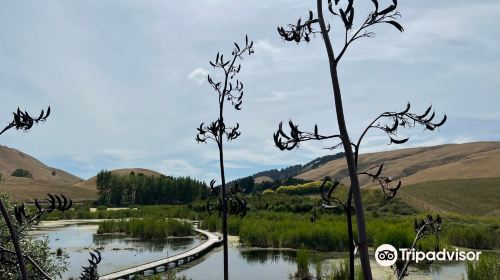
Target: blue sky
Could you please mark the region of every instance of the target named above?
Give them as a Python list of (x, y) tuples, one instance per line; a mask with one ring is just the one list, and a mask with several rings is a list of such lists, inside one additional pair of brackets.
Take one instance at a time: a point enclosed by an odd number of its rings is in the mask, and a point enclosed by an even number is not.
[[(205, 180), (218, 177), (218, 156), (215, 144), (197, 144), (194, 139), (198, 124), (216, 119), (216, 97), (204, 80), (210, 68), (208, 62), (219, 50), (230, 54), (233, 41), (243, 41), (246, 33), (255, 41), (255, 55), (244, 59), (240, 78), (245, 84), (243, 111), (228, 111), (226, 121), (241, 123), (242, 137), (226, 146), (227, 174), (231, 179), (263, 170), (305, 162), (330, 152), (323, 149), (329, 143), (312, 143), (290, 152), (280, 152), (273, 146), (272, 135), (279, 122), (292, 118), (304, 128), (311, 128), (316, 122), (322, 131), (334, 133), (337, 129), (325, 50), (319, 37), (308, 44), (285, 43), (277, 36), (276, 27), (304, 17), (315, 1), (186, 0), (182, 1), (146, 0), (34, 1), (1, 1), (0, 6), (0, 119), (7, 124), (11, 112), (20, 106), (34, 112), (51, 104), (53, 114), (46, 123), (26, 134), (11, 131), (2, 136), (0, 144), (19, 149), (52, 166), (66, 170), (86, 179), (100, 170), (127, 167), (145, 167), (176, 176), (190, 175)], [(402, 109), (409, 100), (419, 112), (432, 103), (438, 113), (446, 113), (450, 120), (440, 131), (431, 133), (419, 128), (404, 133), (412, 137), (410, 142), (397, 148), (482, 140), (500, 140), (500, 103), (498, 69), (500, 65), (500, 2), (493, 0), (474, 1), (452, 0), (432, 1), (432, 5), (415, 1), (401, 1), (399, 7), (405, 32), (401, 34), (388, 25), (375, 28), (376, 38), (359, 41), (352, 46), (340, 65), (340, 75), (347, 121), (353, 139), (381, 111)], [(395, 148), (381, 134), (373, 133), (367, 139), (361, 152), (372, 152)]]

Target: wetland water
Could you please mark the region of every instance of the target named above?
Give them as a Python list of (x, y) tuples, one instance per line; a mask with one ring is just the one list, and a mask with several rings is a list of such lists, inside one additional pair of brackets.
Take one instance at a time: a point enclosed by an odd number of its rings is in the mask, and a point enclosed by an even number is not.
[[(186, 251), (202, 243), (203, 240), (196, 238), (178, 238), (160, 242), (148, 242), (129, 238), (123, 235), (96, 235), (97, 225), (90, 223), (52, 223), (52, 227), (50, 222), (41, 224), (32, 234), (38, 238), (49, 237), (50, 245), (54, 250), (61, 247), (69, 256), (69, 267), (62, 279), (67, 280), (70, 276), (78, 277), (81, 271), (81, 266), (86, 265), (89, 250), (100, 248), (103, 259), (99, 267), (99, 273), (102, 275), (122, 269), (160, 259)], [(230, 246), (229, 257), (231, 278), (241, 280), (287, 280), (288, 276), (296, 271), (295, 256), (295, 251), (285, 250), (272, 250), (245, 248)], [(185, 275), (188, 279), (197, 280), (222, 280), (222, 248), (218, 247), (195, 264), (179, 272), (179, 275)], [(460, 279), (465, 270), (463, 263), (448, 263), (431, 265), (429, 271), (412, 270), (409, 279), (436, 279), (443, 280)], [(392, 273), (390, 269), (381, 267), (373, 261), (372, 266), (375, 279), (387, 279)], [(339, 262), (340, 258), (334, 256), (321, 262), (324, 271), (328, 271), (331, 265)], [(315, 271), (315, 265), (311, 265), (310, 269), (313, 274)]]
[(30, 233), (37, 238), (49, 237), (49, 246), (54, 249), (61, 248), (69, 255), (69, 264), (68, 271), (64, 273), (62, 279), (66, 280), (70, 277), (78, 277), (82, 271), (81, 267), (87, 265), (88, 254), (91, 250), (99, 248), (102, 255), (102, 261), (98, 268), (101, 275), (164, 258), (173, 255), (181, 253), (202, 243), (203, 240), (196, 238), (174, 238), (167, 241), (155, 242), (148, 242), (135, 239), (129, 238), (124, 235), (100, 235), (96, 234), (98, 226), (95, 224), (87, 224), (83, 223), (44, 227), (51, 222), (42, 224)]

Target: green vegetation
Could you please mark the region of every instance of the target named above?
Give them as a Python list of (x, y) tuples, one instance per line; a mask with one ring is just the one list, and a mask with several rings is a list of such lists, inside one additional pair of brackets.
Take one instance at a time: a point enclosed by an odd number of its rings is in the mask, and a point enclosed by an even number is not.
[[(320, 193), (320, 185), (323, 183), (319, 181), (315, 181), (317, 182), (310, 182), (303, 184), (294, 185), (286, 186), (281, 186), (277, 188), (276, 192), (279, 193), (295, 195), (316, 194)], [(330, 187), (330, 182), (328, 182), (329, 185), (326, 187)]]
[(268, 189), (275, 191), (278, 187), (283, 186), (287, 186), (300, 184), (307, 183), (313, 181), (294, 178), (292, 177), (284, 179), (275, 179), (271, 181), (266, 181), (259, 183), (255, 183), (254, 177), (249, 176), (237, 180), (229, 182), (227, 185), (231, 187), (237, 182), (240, 189), (244, 190), (244, 194), (255, 194), (260, 193)]
[[(237, 217), (230, 217), (228, 224), (228, 230), (231, 235), (239, 235), (242, 243), (248, 246), (284, 248), (298, 248), (302, 246), (306, 249), (322, 251), (347, 251), (348, 245), (345, 217), (341, 214), (326, 214), (319, 212), (319, 219), (315, 222), (310, 221), (311, 213), (294, 213), (267, 211), (250, 212), (244, 219)], [(382, 244), (391, 244), (397, 247), (409, 247), (415, 238), (414, 227), (414, 220), (423, 217), (418, 215), (414, 216), (391, 215), (386, 217), (378, 216), (367, 216), (367, 228), (368, 242), (371, 247), (376, 247)], [(441, 247), (452, 245), (473, 248), (498, 248), (499, 232), (488, 231), (486, 226), (477, 226), (478, 221), (467, 220), (469, 222), (454, 220), (448, 221), (445, 216), (440, 243)], [(220, 230), (220, 220), (216, 215), (206, 216), (201, 226), (211, 231)], [(433, 249), (435, 240), (427, 237), (419, 242), (423, 249)], [(461, 233), (456, 228), (463, 228), (466, 234)]]
[(121, 206), (156, 204), (181, 204), (190, 203), (197, 199), (206, 197), (208, 191), (206, 186), (203, 182), (187, 177), (181, 177), (175, 178), (163, 176), (156, 177), (154, 176), (146, 176), (141, 173), (136, 174), (132, 172), (128, 175), (122, 176), (113, 174), (109, 171), (100, 171), (97, 176), (97, 187), (100, 195), (99, 204)]
[(195, 235), (191, 224), (174, 219), (154, 219), (150, 218), (148, 219), (115, 220), (104, 221), (100, 223), (97, 232), (98, 234), (109, 233), (125, 233), (134, 237), (148, 240), (157, 239), (162, 239), (174, 236), (176, 237), (189, 236)]
[[(467, 261), (466, 266), (466, 272), (468, 280), (500, 280), (500, 259), (498, 256), (491, 254), (482, 254), (480, 257), (478, 262)], [(465, 279), (463, 275), (461, 279)]]
[[(498, 217), (498, 203), (500, 200), (500, 194), (499, 190), (500, 182), (500, 178), (487, 178), (483, 179), (446, 180), (421, 183), (413, 185), (405, 186), (401, 189), (401, 193), (406, 200), (418, 207), (427, 206), (441, 211), (454, 213), (462, 215), (481, 216), (489, 215)], [(426, 205), (421, 205), (424, 201)], [(416, 198), (415, 202), (412, 198)]]
[(311, 253), (303, 248), (301, 248), (297, 251), (296, 258), (297, 269), (296, 273), (292, 276), (290, 276), (290, 279), (295, 279), (299, 280), (312, 279), (311, 275), (309, 271), (310, 254)]
[(267, 189), (271, 189), (271, 190), (275, 191), (280, 187), (297, 185), (312, 182), (311, 180), (307, 180), (295, 178), (288, 178), (286, 179), (278, 179), (271, 181), (265, 181), (260, 183), (256, 183), (253, 187), (253, 193), (255, 194), (261, 192), (262, 192)]
[(246, 197), (250, 211), (265, 211), (282, 212), (305, 213), (309, 212), (313, 209), (314, 205), (318, 205), (319, 201), (318, 199), (300, 196), (294, 196), (281, 194), (277, 194), (271, 191), (269, 191), (266, 195), (252, 196)]
[[(329, 273), (328, 273), (321, 278), (321, 279), (326, 280), (348, 280), (349, 278), (349, 263), (348, 259), (345, 259), (339, 263), (333, 264), (330, 269)], [(355, 272), (354, 279), (358, 280), (362, 280), (363, 278), (361, 268), (359, 264), (355, 266)]]
[(465, 225), (457, 223), (458, 224), (450, 224), (446, 231), (446, 235), (445, 238), (452, 244), (457, 246), (470, 248), (477, 249), (494, 249), (496, 245), (497, 239), (494, 232), (494, 228), (492, 226), (480, 225)]
[(114, 219), (137, 218), (177, 218), (195, 220), (200, 219), (207, 214), (206, 213), (200, 212), (196, 212), (188, 205), (183, 206), (177, 205), (164, 205), (142, 206), (138, 206), (135, 210), (131, 208), (122, 210), (106, 211), (106, 207), (101, 207), (95, 212), (89, 212), (89, 205), (82, 205), (80, 206), (76, 206), (74, 210), (62, 212), (53, 212), (47, 215), (44, 219), (49, 220), (76, 219)]
[(32, 178), (33, 178), (33, 176), (31, 172), (27, 170), (23, 169), (17, 169), (11, 173), (11, 176), (17, 177)]
[(267, 189), (263, 191), (262, 194), (263, 195), (275, 194), (275, 192), (271, 189)]
[[(63, 250), (59, 249), (53, 251), (49, 246), (49, 242), (48, 238), (36, 239), (30, 235), (22, 233), (19, 237), (23, 249), (23, 253), (30, 256), (44, 271), (55, 278), (60, 279), (61, 275), (67, 270), (68, 264), (68, 255)], [(19, 267), (16, 261), (15, 255), (6, 253), (0, 250), (0, 279), (5, 280), (10, 280), (19, 279)], [(9, 231), (8, 230), (4, 219), (0, 218), (0, 247), (4, 248), (11, 251), (14, 250)], [(8, 197), (4, 194), (0, 192), (0, 198), (9, 212), (14, 213), (14, 205)], [(32, 265), (27, 265), (28, 274), (32, 277), (29, 279), (45, 279)], [(30, 224), (29, 229), (33, 228)], [(0, 181), (2, 177), (0, 173)]]

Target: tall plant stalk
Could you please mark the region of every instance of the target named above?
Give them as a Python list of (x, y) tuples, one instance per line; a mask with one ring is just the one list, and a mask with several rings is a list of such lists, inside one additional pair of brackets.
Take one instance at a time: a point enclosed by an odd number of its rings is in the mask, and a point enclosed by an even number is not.
[(22, 251), (17, 233), (13, 225), (10, 215), (7, 210), (2, 200), (0, 198), (0, 210), (9, 231), (10, 235), (14, 248), (21, 276), (23, 280), (27, 280), (28, 279), (28, 275), (26, 267), (24, 260)]
[[(217, 143), (219, 155), (219, 162), (221, 185), (217, 189), (215, 186), (215, 180), (211, 181), (210, 185), (212, 189), (211, 196), (217, 198), (217, 203), (214, 207), (209, 200), (207, 206), (208, 211), (215, 207), (218, 210), (222, 220), (224, 279), (228, 280), (229, 276), (228, 257), (227, 218), (229, 214), (237, 214), (244, 215), (246, 212), (246, 202), (237, 196), (238, 190), (236, 185), (230, 192), (226, 185), (225, 169), (224, 164), (224, 137), (229, 141), (235, 140), (241, 134), (238, 123), (233, 127), (226, 127), (224, 120), (224, 105), (227, 100), (237, 110), (241, 109), (243, 93), (243, 83), (234, 77), (241, 71), (241, 64), (237, 64), (237, 59), (242, 59), (244, 54), (250, 55), (254, 52), (253, 47), (253, 43), (246, 36), (245, 45), (241, 48), (237, 43), (233, 43), (235, 47), (232, 52), (231, 60), (225, 61), (223, 55), (217, 53), (215, 61), (210, 61), (210, 65), (223, 71), (224, 77), (222, 82), (214, 82), (209, 74), (208, 78), (208, 82), (218, 94), (218, 103), (219, 115), (217, 120), (206, 125), (203, 122), (198, 129), (198, 133), (196, 137), (197, 142), (202, 143), (206, 143), (209, 139)], [(228, 202), (231, 202), (232, 207), (228, 207)]]
[[(13, 113), (14, 116), (12, 121), (0, 132), (0, 135), (9, 130), (13, 128), (19, 130), (27, 131), (33, 127), (33, 125), (46, 120), (50, 114), (50, 108), (49, 106), (46, 113), (43, 109), (40, 115), (35, 118), (29, 115), (26, 111), (22, 111), (18, 108), (16, 112)], [(22, 251), (19, 240), (19, 237), (17, 232), (13, 225), (10, 215), (7, 210), (1, 198), (0, 199), (0, 210), (3, 217), (8, 228), (10, 235), (15, 251), (20, 271), (21, 276), (23, 280), (28, 280), (28, 275)]]
[[(380, 129), (390, 137), (390, 144), (404, 144), (408, 139), (397, 139), (398, 127), (412, 127), (419, 123), (429, 130), (433, 130), (444, 124), (446, 120), (446, 115), (439, 123), (432, 123), (436, 113), (430, 114), (431, 106), (423, 114), (419, 115), (410, 112), (410, 103), (402, 112), (385, 112), (378, 116), (363, 132), (357, 143), (350, 140), (345, 120), (340, 84), (338, 75), (339, 63), (350, 45), (358, 39), (374, 37), (374, 33), (368, 29), (376, 24), (385, 24), (390, 25), (403, 33), (403, 28), (396, 20), (401, 16), (397, 10), (397, 0), (392, 0), (392, 4), (380, 10), (378, 0), (371, 0), (373, 7), (357, 29), (354, 29), (354, 17), (355, 11), (354, 0), (327, 0), (329, 13), (343, 23), (344, 29), (337, 33), (343, 35), (334, 38), (344, 42), (337, 55), (334, 49), (330, 35), (331, 27), (325, 20), (323, 12), (323, 0), (317, 0), (316, 7), (317, 19), (313, 12), (309, 10), (309, 18), (303, 22), (300, 18), (296, 24), (289, 24), (285, 27), (278, 27), (278, 33), (284, 40), (299, 43), (304, 41), (308, 42), (318, 33), (323, 38), (328, 60), (337, 122), (340, 133), (332, 135), (320, 135), (316, 125), (313, 132), (300, 131), (297, 126), (291, 120), (289, 124), (291, 131), (289, 136), (284, 132), (281, 123), (278, 130), (274, 135), (274, 140), (278, 148), (282, 150), (291, 150), (299, 146), (300, 141), (336, 139), (341, 142), (328, 149), (333, 149), (343, 146), (350, 182), (349, 194), (346, 203), (337, 198), (331, 199), (332, 193), (336, 185), (331, 188), (327, 195), (323, 194), (324, 202), (321, 207), (331, 209), (333, 204), (342, 207), (347, 217), (349, 243), (353, 242), (352, 218), (351, 214), (353, 202), (356, 217), (357, 233), (357, 244), (360, 254), (361, 266), (364, 279), (372, 279), (368, 250), (365, 221), (358, 175), (364, 175), (368, 176), (380, 184), (386, 199), (392, 199), (401, 185), (400, 181), (396, 187), (391, 186), (392, 177), (382, 176), (383, 164), (371, 167), (363, 172), (358, 172), (358, 157), (362, 139), (370, 129)], [(354, 261), (355, 249), (354, 244), (350, 244), (350, 279), (354, 279)], [(315, 24), (319, 25), (319, 31), (314, 28)], [(384, 120), (392, 125), (380, 123)]]
[(330, 74), (332, 85), (335, 104), (335, 108), (340, 135), (346, 158), (351, 187), (349, 188), (352, 192), (354, 201), (357, 229), (359, 251), (364, 280), (371, 280), (372, 278), (368, 252), (368, 249), (364, 211), (362, 203), (360, 187), (354, 155), (351, 144), (345, 121), (342, 99), (337, 69), (337, 62), (324, 19), (323, 13), (322, 0), (317, 0), (317, 10), (320, 27), (326, 50), (328, 55)]

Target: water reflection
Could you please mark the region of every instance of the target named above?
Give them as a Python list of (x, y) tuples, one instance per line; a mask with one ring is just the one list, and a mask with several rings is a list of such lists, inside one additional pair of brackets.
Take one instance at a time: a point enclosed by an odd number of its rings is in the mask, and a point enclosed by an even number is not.
[[(295, 252), (291, 251), (270, 250), (248, 249), (243, 249), (235, 248), (230, 246), (228, 251), (229, 255), (229, 274), (231, 279), (245, 280), (266, 279), (287, 280), (290, 273), (293, 273), (296, 269), (296, 265), (294, 259)], [(222, 269), (223, 261), (222, 248), (218, 248), (211, 253), (200, 263), (195, 266), (178, 273), (185, 276), (189, 279), (198, 280), (218, 280), (223, 279), (223, 273)]]
[(122, 234), (107, 234), (101, 235), (93, 234), (93, 242), (94, 246), (101, 247), (108, 247), (112, 246), (115, 248), (126, 249), (130, 250), (132, 249), (139, 252), (154, 252), (175, 251), (179, 251), (186, 250), (192, 248), (193, 242), (193, 238), (189, 237), (185, 238), (173, 238), (168, 240), (156, 241), (141, 241), (143, 240), (128, 237)]
[(296, 251), (290, 250), (273, 250), (251, 249), (242, 249), (239, 251), (241, 258), (250, 263), (258, 263), (262, 264), (271, 263), (278, 263), (282, 261), (290, 262), (295, 263)]
[[(100, 275), (174, 255), (185, 251), (204, 242), (196, 238), (178, 238), (167, 241), (153, 242), (145, 242), (140, 240), (129, 238), (124, 235), (96, 235), (97, 225), (93, 224), (83, 224), (52, 228), (40, 228), (32, 234), (39, 237), (48, 236), (52, 249), (63, 248), (70, 256), (70, 264), (68, 272), (64, 274), (62, 279), (67, 279), (71, 276), (77, 278), (81, 271), (81, 266), (85, 265), (88, 257), (88, 251), (97, 248), (102, 250), (103, 260), (99, 268)], [(245, 280), (266, 279), (287, 280), (297, 269), (295, 262), (296, 252), (292, 250), (272, 250), (248, 248), (237, 248), (230, 246), (229, 250), (230, 274), (231, 279)], [(188, 279), (199, 280), (219, 280), (223, 278), (222, 263), (222, 248), (219, 247), (205, 257), (200, 263), (181, 272), (180, 275), (185, 275)], [(443, 280), (460, 279), (465, 272), (463, 263), (435, 263), (426, 271), (418, 270), (414, 267), (408, 280), (437, 279)], [(386, 279), (393, 274), (390, 268), (385, 269), (372, 262), (372, 268), (378, 279)], [(326, 267), (334, 262), (338, 263), (341, 259), (322, 260), (322, 265)], [(309, 269), (314, 272), (313, 263)]]

